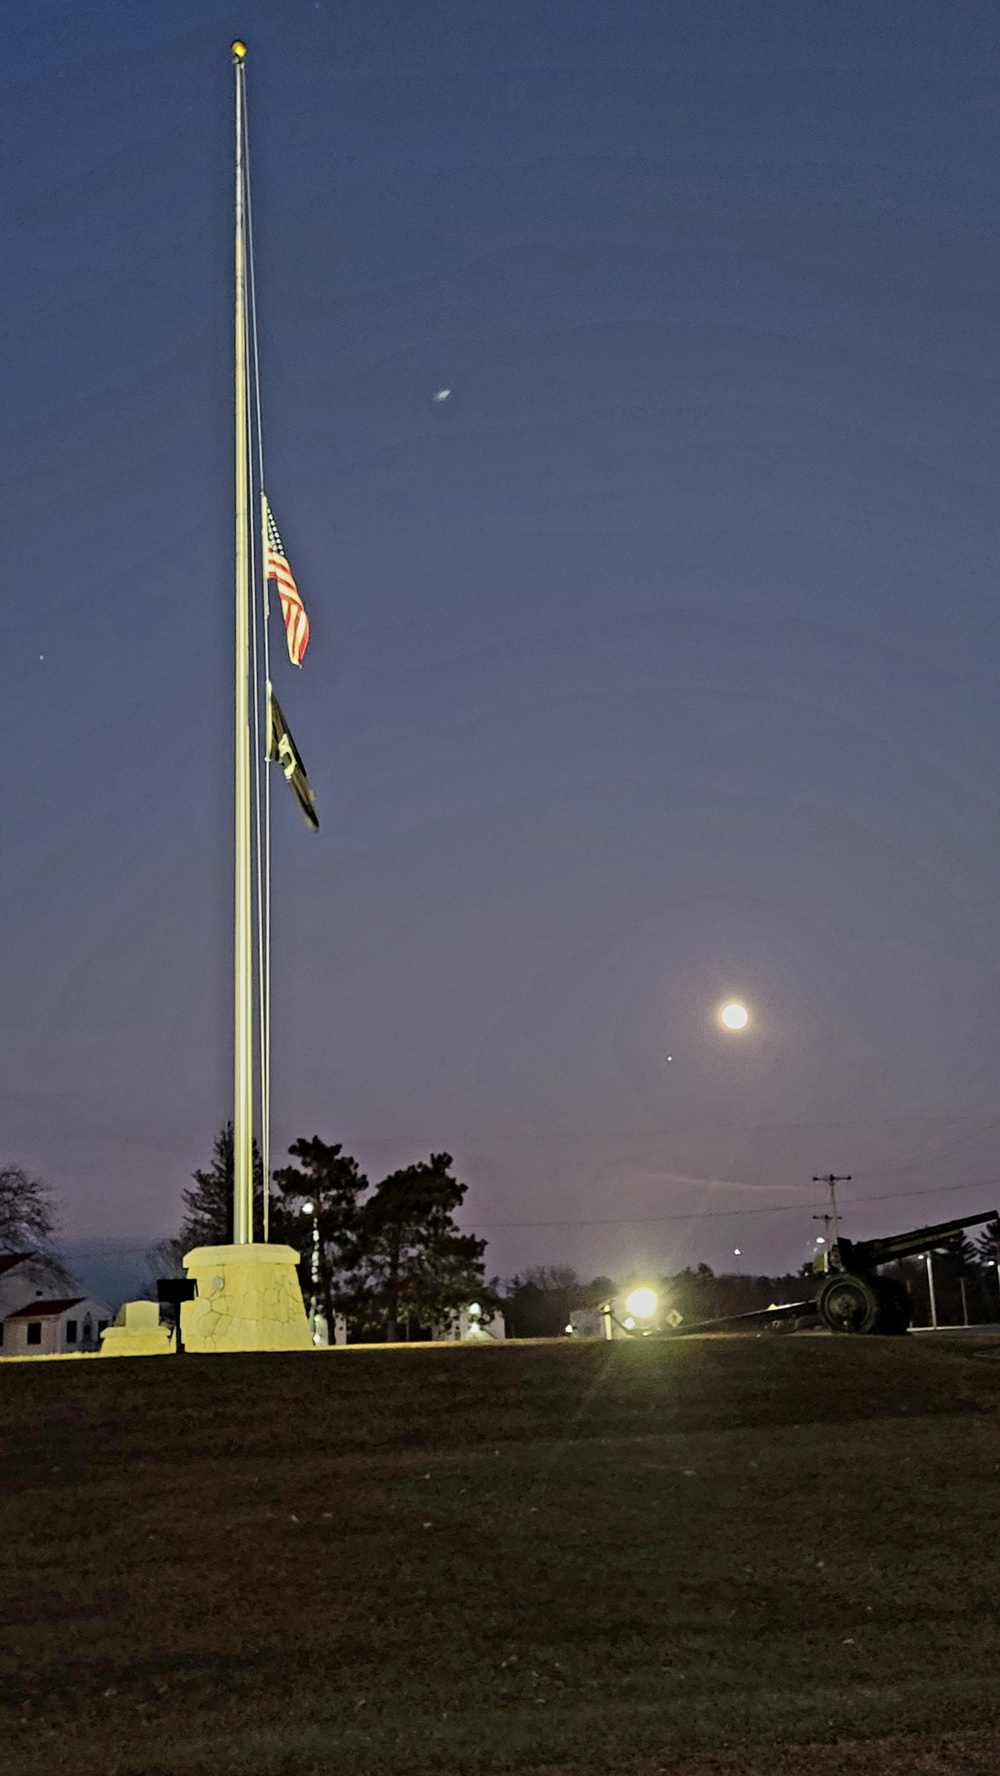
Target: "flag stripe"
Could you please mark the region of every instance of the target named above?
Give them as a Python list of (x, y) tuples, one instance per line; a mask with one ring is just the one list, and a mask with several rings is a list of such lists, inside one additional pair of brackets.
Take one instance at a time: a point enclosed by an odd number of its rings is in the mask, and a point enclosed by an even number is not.
[(266, 517), (266, 545), (265, 578), (277, 582), (285, 628), (289, 658), (294, 665), (300, 667), (309, 642), (310, 627), (308, 618), (277, 529), (269, 504), (265, 496), (264, 505)]

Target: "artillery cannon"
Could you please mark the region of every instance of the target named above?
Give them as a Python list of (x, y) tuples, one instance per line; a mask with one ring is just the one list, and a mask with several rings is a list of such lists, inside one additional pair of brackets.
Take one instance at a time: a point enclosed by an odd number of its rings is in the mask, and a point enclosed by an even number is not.
[(994, 1210), (885, 1237), (860, 1241), (839, 1237), (813, 1265), (822, 1280), (815, 1302), (815, 1311), (822, 1322), (834, 1332), (899, 1334), (908, 1331), (912, 1316), (908, 1292), (896, 1279), (877, 1274), (882, 1265), (913, 1256), (958, 1237), (966, 1229), (998, 1218)]
[(674, 1337), (763, 1323), (777, 1329), (818, 1322), (834, 1333), (869, 1334), (906, 1334), (912, 1318), (909, 1294), (897, 1279), (879, 1274), (880, 1267), (948, 1243), (967, 1229), (999, 1218), (996, 1209), (876, 1239), (853, 1241), (841, 1236), (815, 1261), (813, 1269), (822, 1279), (815, 1298), (719, 1319), (690, 1323), (661, 1336)]

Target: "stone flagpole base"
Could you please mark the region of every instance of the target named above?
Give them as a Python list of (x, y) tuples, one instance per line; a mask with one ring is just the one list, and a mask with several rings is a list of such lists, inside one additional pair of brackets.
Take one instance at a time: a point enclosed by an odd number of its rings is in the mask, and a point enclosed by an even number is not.
[(248, 1244), (194, 1248), (182, 1259), (189, 1278), (196, 1281), (198, 1292), (194, 1300), (181, 1303), (181, 1325), (184, 1347), (191, 1353), (246, 1351), (312, 1350), (312, 1339), (296, 1271), (299, 1255), (286, 1245)]

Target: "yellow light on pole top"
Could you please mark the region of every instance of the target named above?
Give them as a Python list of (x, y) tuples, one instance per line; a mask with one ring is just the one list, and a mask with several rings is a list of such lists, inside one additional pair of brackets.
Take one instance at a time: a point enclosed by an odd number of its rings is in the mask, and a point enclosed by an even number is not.
[(239, 62), (243, 61), (246, 57), (247, 53), (247, 47), (242, 41), (236, 40), (231, 45), (231, 51), (234, 61)]
[(737, 1032), (743, 1030), (749, 1022), (749, 1013), (745, 1005), (735, 1000), (727, 1003), (720, 1009), (719, 1017), (722, 1024), (728, 1031)]

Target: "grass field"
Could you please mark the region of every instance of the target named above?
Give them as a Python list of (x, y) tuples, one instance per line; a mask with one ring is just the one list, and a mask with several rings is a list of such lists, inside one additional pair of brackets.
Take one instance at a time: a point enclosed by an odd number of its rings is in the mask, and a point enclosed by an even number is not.
[(3, 1518), (0, 1545), (0, 1761), (6, 1776), (201, 1776), (408, 1776), (420, 1772), (643, 1776), (836, 1776), (1000, 1773), (1000, 1341), (796, 1338), (393, 1349), (290, 1355), (0, 1365)]

